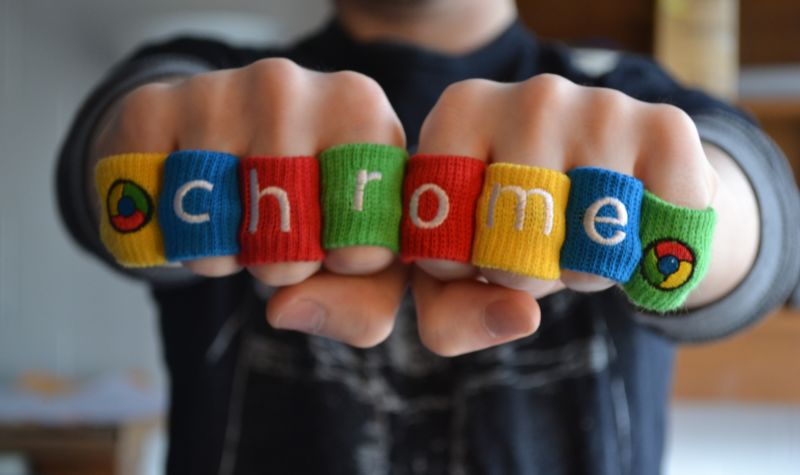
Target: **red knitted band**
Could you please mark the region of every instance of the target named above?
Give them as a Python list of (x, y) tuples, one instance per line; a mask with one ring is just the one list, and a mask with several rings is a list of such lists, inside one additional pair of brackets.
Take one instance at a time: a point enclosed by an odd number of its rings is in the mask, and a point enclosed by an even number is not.
[(241, 253), (238, 258), (243, 265), (304, 261), (321, 261), (324, 257), (320, 242), (319, 167), (315, 157), (247, 157), (240, 161), (240, 177), (244, 212), (240, 234)]
[(462, 262), (470, 262), (477, 200), (481, 192), (486, 164), (480, 160), (468, 157), (439, 155), (416, 155), (409, 160), (404, 187), (404, 203), (401, 234), (401, 259), (405, 262), (411, 262), (417, 259), (441, 259)]

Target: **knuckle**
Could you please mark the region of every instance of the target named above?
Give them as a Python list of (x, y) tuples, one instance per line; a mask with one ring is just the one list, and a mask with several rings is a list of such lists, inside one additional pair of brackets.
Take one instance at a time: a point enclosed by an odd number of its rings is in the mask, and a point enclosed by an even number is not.
[(346, 111), (347, 121), (333, 128), (347, 127), (351, 131), (356, 130), (361, 131), (372, 140), (387, 141), (398, 144), (404, 143), (404, 136), (402, 126), (390, 102), (382, 88), (375, 80), (365, 75), (351, 71), (342, 71), (323, 76), (326, 83), (327, 94), (325, 99), (328, 103), (327, 109)]
[(627, 111), (635, 100), (634, 99), (619, 91), (607, 88), (594, 88), (592, 92), (590, 103), (591, 103), (591, 110), (599, 114), (610, 117), (618, 117), (627, 114)]
[(702, 149), (696, 126), (690, 116), (685, 112), (677, 107), (666, 104), (651, 105), (649, 116), (645, 122), (646, 132), (659, 150), (667, 166), (680, 167), (693, 164), (698, 156), (702, 155)]
[(650, 108), (650, 120), (648, 121), (651, 127), (658, 132), (668, 136), (676, 134), (687, 135), (692, 136), (697, 135), (697, 130), (690, 116), (683, 110), (675, 106), (668, 104), (653, 104)]
[(227, 86), (229, 75), (226, 71), (218, 71), (209, 73), (200, 74), (190, 77), (183, 83), (175, 87), (179, 92), (182, 109), (189, 111), (201, 111), (207, 109), (213, 109), (227, 102), (227, 98), (229, 90)]
[(146, 84), (135, 89), (126, 95), (120, 102), (111, 126), (115, 132), (114, 136), (125, 139), (142, 142), (145, 138), (158, 133), (161, 129), (161, 116), (168, 98), (165, 86), (160, 84)]
[(558, 110), (562, 110), (567, 99), (573, 95), (577, 86), (572, 83), (563, 77), (547, 73), (538, 75), (522, 83), (515, 88), (514, 103), (521, 110), (528, 111), (529, 114), (536, 115), (546, 111), (550, 112)]
[(337, 87), (349, 90), (356, 90), (365, 95), (372, 94), (382, 96), (383, 92), (378, 83), (370, 77), (354, 71), (348, 70), (344, 70), (328, 74), (332, 81), (335, 81)]
[(483, 115), (473, 113), (480, 108), (480, 104), (484, 101), (486, 97), (498, 88), (498, 84), (486, 79), (469, 79), (449, 85), (441, 94), (434, 107), (424, 120), (420, 130), (420, 142), (429, 142), (433, 137), (449, 135), (464, 128)]
[(241, 99), (252, 102), (267, 110), (282, 110), (302, 96), (303, 80), (307, 71), (289, 59), (281, 58), (270, 58), (257, 61), (242, 70), (244, 76), (237, 84), (237, 91), (250, 91), (250, 97)]
[(125, 116), (132, 116), (138, 119), (144, 118), (161, 105), (165, 95), (165, 88), (162, 84), (146, 84), (138, 87), (126, 95), (120, 104), (120, 115)]
[(485, 96), (489, 90), (493, 89), (497, 84), (487, 79), (469, 79), (451, 84), (443, 91), (439, 100), (439, 104), (451, 105), (473, 104), (481, 98)]
[(224, 73), (220, 72), (202, 74), (191, 77), (178, 87), (179, 93), (179, 102), (182, 110), (187, 112), (192, 122), (202, 122), (207, 119), (215, 110), (224, 109), (228, 101), (226, 83)]
[(287, 80), (298, 76), (302, 73), (303, 69), (293, 61), (285, 58), (268, 58), (255, 61), (244, 69), (248, 74), (252, 74), (263, 79), (274, 80)]
[(573, 89), (578, 86), (565, 78), (556, 74), (544, 73), (535, 76), (526, 81), (522, 90), (537, 97), (556, 98), (560, 98), (573, 92)]
[(627, 147), (633, 147), (632, 143), (619, 140), (624, 130), (636, 130), (631, 125), (635, 123), (636, 100), (618, 91), (605, 88), (591, 88), (588, 93), (586, 101), (581, 104), (580, 110), (584, 119), (582, 123), (584, 133), (591, 139), (578, 145), (586, 156), (591, 156), (593, 147), (599, 146), (608, 146), (613, 143), (623, 155)]
[(362, 114), (366, 117), (373, 118), (377, 115), (386, 115), (392, 111), (389, 101), (380, 85), (373, 79), (362, 74), (351, 71), (343, 71), (330, 74), (334, 93), (349, 109), (349, 113)]

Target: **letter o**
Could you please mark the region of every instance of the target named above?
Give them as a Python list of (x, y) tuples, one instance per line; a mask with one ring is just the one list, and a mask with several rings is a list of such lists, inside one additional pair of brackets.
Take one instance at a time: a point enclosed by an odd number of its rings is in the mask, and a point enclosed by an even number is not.
[[(445, 221), (449, 214), (449, 208), (450, 204), (448, 195), (442, 188), (435, 184), (431, 183), (426, 183), (417, 188), (412, 195), (410, 202), (409, 211), (410, 218), (413, 224), (422, 229), (434, 229), (438, 227)], [(419, 216), (419, 202), (422, 195), (428, 191), (432, 192), (436, 195), (438, 204), (437, 212), (433, 219), (426, 221), (422, 220)]]

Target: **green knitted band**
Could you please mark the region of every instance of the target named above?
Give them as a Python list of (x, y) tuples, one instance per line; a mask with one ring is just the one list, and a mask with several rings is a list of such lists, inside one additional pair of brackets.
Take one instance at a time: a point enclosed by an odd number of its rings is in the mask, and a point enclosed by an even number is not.
[(710, 261), (711, 247), (716, 221), (716, 212), (711, 208), (698, 210), (680, 207), (662, 200), (646, 190), (642, 204), (640, 233), (643, 251), (641, 260), (631, 279), (624, 287), (625, 292), (633, 303), (646, 310), (662, 313), (678, 309), (685, 301), (688, 295), (705, 276)]
[(388, 248), (395, 252), (399, 251), (399, 228), (402, 211), (402, 188), (405, 164), (408, 158), (407, 151), (398, 147), (375, 144), (347, 144), (326, 149), (319, 157), (321, 174), (323, 225), (323, 248), (330, 249), (361, 245), (380, 246)]

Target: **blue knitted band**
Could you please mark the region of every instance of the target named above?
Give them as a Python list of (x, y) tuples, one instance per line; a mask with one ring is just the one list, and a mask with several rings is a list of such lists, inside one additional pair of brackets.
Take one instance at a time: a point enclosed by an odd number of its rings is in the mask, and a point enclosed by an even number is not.
[(639, 226), (643, 187), (642, 183), (635, 178), (605, 169), (589, 167), (575, 168), (567, 173), (572, 183), (566, 214), (567, 225), (565, 242), (561, 252), (561, 268), (598, 275), (623, 283), (629, 280), (641, 257), (641, 247), (639, 235)]
[(171, 153), (165, 164), (163, 189), (159, 203), (158, 215), (164, 238), (166, 258), (170, 261), (182, 261), (214, 256), (234, 255), (239, 253), (238, 235), (242, 209), (238, 181), (238, 158), (227, 153), (197, 150), (190, 150)]

